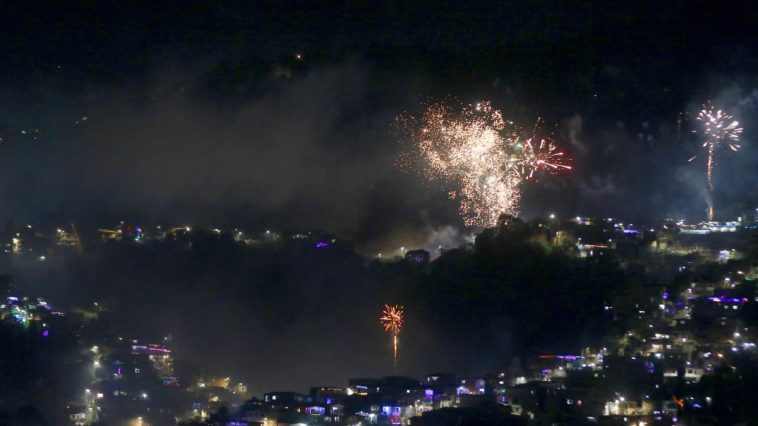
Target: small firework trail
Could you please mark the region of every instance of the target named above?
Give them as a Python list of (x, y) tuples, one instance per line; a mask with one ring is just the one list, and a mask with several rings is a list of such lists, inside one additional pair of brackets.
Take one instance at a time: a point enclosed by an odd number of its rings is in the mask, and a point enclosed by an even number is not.
[[(709, 198), (708, 220), (713, 222), (714, 216), (713, 193), (714, 189), (713, 182), (713, 171), (716, 163), (715, 158), (716, 153), (719, 148), (724, 145), (728, 146), (731, 150), (737, 152), (740, 148), (739, 140), (743, 129), (739, 126), (739, 122), (730, 115), (720, 110), (716, 110), (714, 106), (709, 103), (708, 105), (703, 105), (703, 109), (698, 113), (697, 120), (701, 122), (702, 129), (701, 133), (705, 135), (705, 140), (702, 146), (706, 149), (706, 166), (707, 186), (709, 193)], [(697, 157), (692, 157), (689, 161), (693, 160)], [(697, 133), (699, 131), (695, 130), (693, 132)]]
[(398, 336), (402, 328), (404, 321), (404, 313), (402, 305), (389, 305), (385, 304), (384, 309), (380, 317), (380, 324), (384, 327), (385, 331), (392, 333), (393, 339), (393, 346), (394, 350), (393, 355), (393, 364), (394, 368), (397, 368), (398, 354)]

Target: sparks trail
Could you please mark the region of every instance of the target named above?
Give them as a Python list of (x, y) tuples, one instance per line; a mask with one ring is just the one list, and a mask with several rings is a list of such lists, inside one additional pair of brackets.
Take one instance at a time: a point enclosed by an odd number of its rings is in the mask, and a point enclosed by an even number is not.
[[(714, 189), (713, 182), (713, 171), (716, 163), (715, 158), (718, 148), (725, 144), (733, 151), (738, 151), (741, 147), (739, 140), (743, 129), (739, 126), (739, 122), (733, 119), (734, 117), (720, 110), (715, 110), (715, 107), (710, 103), (707, 105), (703, 105), (703, 109), (699, 113), (696, 119), (701, 122), (702, 129), (701, 133), (705, 135), (705, 140), (702, 146), (706, 149), (706, 167), (707, 187), (709, 194), (709, 199), (708, 220), (713, 222), (714, 216), (714, 212), (713, 193)], [(693, 157), (688, 160), (692, 161), (697, 157)], [(697, 133), (697, 129), (692, 132)]]

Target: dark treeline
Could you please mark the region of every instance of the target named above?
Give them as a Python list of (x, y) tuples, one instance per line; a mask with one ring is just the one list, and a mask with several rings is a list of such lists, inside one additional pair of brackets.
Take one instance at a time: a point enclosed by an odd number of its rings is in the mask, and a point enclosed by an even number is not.
[(0, 358), (0, 425), (25, 425), (64, 424), (68, 420), (62, 413), (62, 407), (71, 402), (71, 396), (78, 395), (87, 383), (86, 371), (90, 364), (78, 346), (77, 326), (70, 324), (64, 324), (48, 336), (42, 336), (37, 326), (23, 327), (3, 320), (0, 324), (0, 347), (2, 351)]

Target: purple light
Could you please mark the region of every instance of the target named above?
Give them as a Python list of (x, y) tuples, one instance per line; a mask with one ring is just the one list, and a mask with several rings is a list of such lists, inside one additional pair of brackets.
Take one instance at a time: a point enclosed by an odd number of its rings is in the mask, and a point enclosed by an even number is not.
[(132, 350), (135, 351), (154, 353), (154, 352), (161, 353), (170, 353), (170, 350), (156, 345), (132, 345)]
[(315, 244), (316, 249), (317, 248), (325, 248), (329, 246), (329, 243), (321, 241), (317, 242)]
[(326, 412), (324, 407), (316, 406), (311, 406), (309, 407), (305, 407), (304, 410), (305, 414), (311, 414), (322, 415)]
[(429, 399), (433, 398), (434, 394), (434, 391), (431, 389), (426, 389), (425, 392), (425, 398)]
[(560, 359), (564, 360), (575, 361), (581, 358), (581, 356), (577, 355), (540, 355), (539, 358), (544, 359)]
[(665, 291), (663, 294), (663, 298), (664, 300), (668, 300), (669, 296), (669, 292)]
[(176, 387), (179, 386), (179, 382), (177, 377), (171, 376), (172, 377), (167, 377), (163, 379), (163, 384), (166, 386)]
[(741, 303), (747, 303), (749, 299), (745, 298), (723, 298), (715, 296), (710, 296), (707, 300), (717, 303), (730, 303), (734, 304)]
[(48, 337), (49, 336), (49, 332), (48, 330), (44, 330), (42, 333), (43, 338), (44, 337)]
[(627, 234), (638, 234), (638, 231), (636, 230), (626, 229), (622, 231), (624, 232), (622, 233)]

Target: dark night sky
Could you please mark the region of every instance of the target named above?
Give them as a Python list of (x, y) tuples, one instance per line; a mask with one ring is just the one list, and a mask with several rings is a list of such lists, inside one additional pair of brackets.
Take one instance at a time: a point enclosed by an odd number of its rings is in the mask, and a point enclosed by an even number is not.
[(698, 148), (687, 121), (677, 137), (676, 114), (691, 111), (710, 98), (741, 119), (745, 127), (743, 152), (722, 157), (717, 179), (725, 208), (739, 209), (756, 201), (756, 119), (756, 8), (749, 1), (715, 5), (709, 2), (545, 2), (523, 1), (488, 3), (394, 2), (336, 5), (283, 2), (180, 2), (54, 2), (44, 6), (18, 2), (4, 7), (0, 53), (0, 127), (4, 128), (0, 150), (2, 218), (51, 224), (82, 220), (108, 224), (113, 220), (190, 222), (221, 225), (329, 228), (361, 241), (386, 240), (413, 232), (419, 242), (429, 232), (460, 226), (455, 207), (437, 187), (400, 173), (391, 165), (399, 147), (390, 124), (397, 113), (418, 111), (420, 101), (451, 96), (466, 102), (489, 99), (510, 116), (529, 123), (539, 115), (559, 126), (559, 141), (571, 151), (577, 170), (570, 176), (545, 179), (526, 188), (522, 211), (528, 216), (549, 212), (653, 218), (668, 214), (701, 216), (703, 209), (703, 168), (685, 162)]
[[(686, 163), (700, 148), (687, 119), (677, 131), (677, 116), (694, 112), (709, 99), (735, 115), (744, 125), (743, 151), (720, 156), (716, 177), (719, 207), (732, 218), (745, 208), (758, 208), (758, 77), (758, 9), (753, 2), (663, 1), (519, 1), (495, 3), (389, 2), (220, 2), (6, 2), (0, 17), (0, 219), (51, 227), (76, 222), (81, 229), (112, 225), (115, 221), (194, 224), (262, 230), (268, 228), (321, 228), (357, 240), (360, 251), (460, 243), (465, 233), (455, 205), (439, 187), (398, 171), (393, 164), (400, 147), (392, 124), (397, 114), (418, 112), (422, 102), (450, 97), (467, 103), (487, 99), (518, 122), (532, 123), (538, 115), (557, 126), (556, 138), (574, 157), (575, 171), (568, 176), (545, 178), (524, 188), (523, 215), (621, 215), (630, 219), (676, 216), (704, 217), (704, 165)], [(54, 269), (53, 259), (13, 277), (54, 301), (54, 291), (89, 301), (104, 294), (124, 304), (127, 329), (175, 332), (178, 351), (250, 380), (256, 392), (343, 383), (348, 376), (385, 374), (385, 337), (375, 321), (375, 308), (395, 296), (387, 290), (412, 288), (397, 280), (404, 274), (370, 269), (360, 257), (349, 255), (324, 262), (320, 253), (289, 258), (264, 252), (262, 259), (220, 255), (207, 263), (123, 246), (116, 253), (67, 270)], [(499, 351), (489, 364), (478, 343), (467, 346), (439, 329), (423, 313), (410, 308), (406, 353), (415, 374), (432, 369), (489, 366), (501, 361), (511, 328), (493, 321), (490, 325), (504, 340), (488, 352)]]

